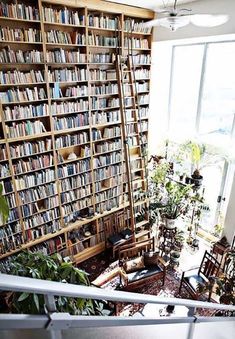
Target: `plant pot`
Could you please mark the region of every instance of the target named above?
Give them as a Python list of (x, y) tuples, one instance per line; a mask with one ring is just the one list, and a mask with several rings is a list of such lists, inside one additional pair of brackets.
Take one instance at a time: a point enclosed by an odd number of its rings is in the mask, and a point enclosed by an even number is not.
[(177, 226), (175, 225), (176, 223), (176, 219), (173, 219), (165, 218), (165, 227), (168, 229), (173, 229)]
[(191, 178), (187, 176), (185, 179), (185, 183), (187, 184), (191, 184)]
[(191, 183), (196, 186), (198, 187), (202, 185), (203, 177), (204, 176), (199, 175), (201, 176), (196, 177), (192, 176), (191, 179)]

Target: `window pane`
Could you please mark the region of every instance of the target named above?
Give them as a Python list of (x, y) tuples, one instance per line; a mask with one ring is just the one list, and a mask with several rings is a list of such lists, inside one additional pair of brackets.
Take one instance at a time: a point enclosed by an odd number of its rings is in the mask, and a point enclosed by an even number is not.
[(195, 131), (195, 127), (197, 110), (198, 96), (200, 83), (201, 73), (204, 45), (193, 45), (189, 46), (175, 46), (173, 75), (172, 80), (172, 91), (170, 113), (171, 117), (170, 126), (170, 135), (177, 136), (177, 134), (188, 136), (192, 136)]
[(200, 129), (200, 134), (210, 134), (215, 139), (219, 136), (230, 136), (232, 128), (235, 111), (235, 68), (234, 64), (235, 60), (235, 43), (230, 42), (228, 43), (223, 43), (209, 44), (208, 48), (206, 66), (203, 95), (202, 98)]

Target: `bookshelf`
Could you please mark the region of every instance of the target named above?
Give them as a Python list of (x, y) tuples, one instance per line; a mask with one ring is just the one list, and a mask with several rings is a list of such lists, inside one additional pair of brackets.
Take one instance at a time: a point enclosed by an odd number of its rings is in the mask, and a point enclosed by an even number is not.
[[(107, 243), (107, 237), (121, 226), (126, 227), (130, 222), (129, 197), (124, 149), (124, 138), (121, 127), (120, 100), (115, 62), (117, 53), (128, 54), (132, 45), (135, 75), (138, 91), (141, 118), (137, 121), (142, 127), (143, 135), (142, 142), (146, 148), (148, 129), (148, 100), (151, 58), (151, 32), (142, 27), (143, 21), (153, 18), (152, 12), (123, 5), (110, 4), (107, 12), (107, 5), (102, 1), (80, 1), (79, 6), (75, 0), (66, 1), (66, 7), (63, 0), (26, 0), (8, 1), (2, 0), (0, 7), (0, 181), (3, 186), (3, 191), (10, 208), (10, 215), (7, 223), (0, 222), (0, 260), (5, 260), (13, 254), (26, 249), (39, 250), (47, 254), (58, 252), (65, 257), (70, 257), (75, 262), (80, 262), (104, 250)], [(140, 170), (143, 165), (138, 159), (140, 146), (133, 126), (130, 122), (128, 140), (131, 151), (131, 167), (133, 172), (135, 201), (135, 214), (139, 213), (147, 203), (146, 195), (140, 193), (144, 188), (144, 178), (140, 176)], [(148, 223), (147, 217), (139, 223), (139, 228)], [(129, 25), (134, 26), (134, 33), (130, 36)]]

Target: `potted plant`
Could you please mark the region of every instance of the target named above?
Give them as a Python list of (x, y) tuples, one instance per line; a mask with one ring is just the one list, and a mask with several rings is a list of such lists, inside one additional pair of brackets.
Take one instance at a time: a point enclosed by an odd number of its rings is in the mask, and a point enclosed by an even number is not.
[(181, 252), (180, 254), (180, 251), (173, 250), (172, 252), (171, 250), (170, 257), (170, 258), (173, 264), (178, 264)]
[[(82, 285), (89, 285), (89, 282), (87, 273), (73, 266), (72, 263), (63, 262), (61, 257), (58, 253), (52, 256), (47, 256), (40, 252), (35, 252), (25, 251), (16, 256), (11, 262), (10, 265), (9, 274), (46, 280)], [(4, 300), (5, 308), (5, 312), (33, 314), (41, 314), (45, 313), (44, 305), (45, 303), (43, 295), (23, 292), (4, 292), (5, 294)], [(57, 296), (55, 300), (57, 311), (62, 312), (66, 312), (75, 315), (101, 315), (105, 304), (103, 301), (98, 301), (87, 299), (69, 297)]]
[(165, 187), (167, 192), (167, 201), (166, 205), (163, 209), (163, 214), (165, 218), (166, 222), (166, 228), (171, 229), (175, 227), (175, 222), (178, 217), (183, 215), (187, 211), (190, 194), (189, 194), (192, 189), (191, 185), (186, 185), (176, 182), (170, 180), (166, 183)]

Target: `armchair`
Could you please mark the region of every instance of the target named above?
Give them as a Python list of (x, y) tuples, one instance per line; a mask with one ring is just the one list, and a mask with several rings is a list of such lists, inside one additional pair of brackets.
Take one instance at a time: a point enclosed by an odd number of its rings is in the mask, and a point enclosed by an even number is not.
[[(181, 292), (182, 287), (184, 287), (191, 296), (192, 298), (197, 300), (202, 293), (200, 292), (198, 287), (202, 285), (202, 287), (207, 285), (211, 277), (215, 277), (219, 274), (220, 263), (208, 252), (206, 250), (202, 260), (199, 268), (193, 269), (183, 272), (181, 279), (181, 281), (179, 291), (179, 295)], [(211, 297), (212, 289), (212, 287), (209, 292), (208, 301), (210, 301)]]
[(132, 291), (147, 285), (152, 282), (161, 281), (162, 285), (164, 285), (166, 272), (166, 265), (164, 261), (158, 254), (154, 252), (154, 238), (149, 239), (121, 246), (119, 249), (119, 264), (122, 268), (125, 275), (125, 284), (123, 289), (127, 291)]

